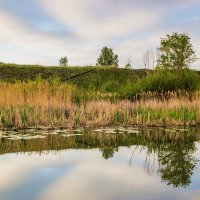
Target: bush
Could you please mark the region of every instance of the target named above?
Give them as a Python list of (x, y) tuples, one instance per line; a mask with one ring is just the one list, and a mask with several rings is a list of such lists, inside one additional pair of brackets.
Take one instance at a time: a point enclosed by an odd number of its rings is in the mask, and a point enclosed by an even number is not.
[(198, 89), (199, 87), (199, 81), (197, 73), (188, 69), (184, 69), (184, 71), (183, 69), (179, 75), (177, 82), (177, 89), (189, 91), (194, 91)]
[(107, 81), (109, 82), (105, 82), (101, 87), (101, 91), (104, 92), (117, 92), (120, 86), (118, 82), (119, 81)]
[(161, 92), (165, 93), (169, 91), (176, 91), (180, 90), (191, 91), (195, 91), (198, 87), (199, 84), (198, 77), (197, 73), (188, 69), (184, 69), (177, 73), (175, 71), (163, 69), (159, 69), (152, 73), (149, 73), (146, 77), (142, 79), (142, 90), (146, 92), (148, 91), (161, 93)]
[(162, 92), (175, 91), (176, 89), (176, 82), (177, 78), (176, 74), (171, 71), (163, 69), (159, 69), (152, 73), (150, 73), (146, 76), (148, 77), (143, 78), (141, 82), (142, 86), (142, 90), (145, 92), (149, 92), (148, 91), (161, 93)]
[(169, 92), (176, 92), (183, 91), (192, 92), (198, 89), (199, 88), (199, 84), (198, 75), (195, 71), (192, 71), (188, 69), (184, 69), (182, 70), (178, 73), (172, 70), (170, 70), (162, 68), (158, 68), (157, 70), (153, 72), (149, 72), (147, 76), (144, 78), (140, 79), (139, 78), (135, 84), (128, 82), (125, 87), (121, 88), (121, 89), (120, 93), (122, 97), (130, 99), (134, 99), (138, 93), (139, 94), (143, 92), (150, 92), (160, 94), (166, 94)]
[(134, 97), (142, 91), (142, 88), (141, 79), (137, 79), (139, 80), (135, 83), (133, 83), (129, 81), (128, 80), (127, 84), (120, 88), (119, 91), (121, 97), (126, 99), (133, 100)]

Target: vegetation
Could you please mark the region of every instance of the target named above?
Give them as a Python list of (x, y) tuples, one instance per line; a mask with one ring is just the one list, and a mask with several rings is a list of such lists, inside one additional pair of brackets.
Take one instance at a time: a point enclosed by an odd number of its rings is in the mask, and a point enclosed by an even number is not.
[(130, 58), (124, 67), (126, 69), (131, 69), (132, 67)]
[[(122, 88), (130, 82), (133, 83), (147, 74), (147, 70), (139, 69), (132, 70), (109, 67), (94, 67), (90, 66), (82, 67), (54, 67), (32, 66), (26, 66), (6, 64), (0, 64), (0, 80), (6, 82), (14, 83), (20, 80), (21, 81), (36, 80), (39, 75), (42, 79), (47, 80), (52, 77), (55, 78), (59, 77), (62, 82), (69, 82), (77, 86), (81, 89), (82, 88), (89, 90), (99, 90), (104, 92), (104, 89), (109, 89), (107, 86), (114, 82), (118, 87), (112, 92), (116, 92), (116, 89)], [(91, 73), (72, 79), (70, 78), (80, 74), (91, 70)]]
[(191, 100), (190, 95), (185, 92), (181, 94), (174, 93), (170, 93), (170, 99), (163, 97), (161, 99), (153, 93), (148, 93), (140, 94), (140, 98), (136, 99), (132, 102), (128, 100), (121, 100), (122, 97), (115, 93), (102, 93), (98, 91), (84, 91), (69, 83), (63, 83), (58, 79), (50, 79), (46, 82), (39, 77), (36, 81), (18, 82), (14, 84), (8, 83), (0, 83), (0, 129), (6, 129), (11, 128), (20, 129), (29, 127), (66, 128), (71, 128), (85, 126), (95, 127), (113, 125), (122, 125), (126, 126), (133, 125), (152, 126), (185, 125), (197, 125), (200, 121), (199, 117), (200, 115), (200, 92), (193, 92)]
[(112, 48), (104, 47), (103, 47), (101, 51), (101, 53), (98, 59), (97, 60), (97, 66), (109, 66), (118, 67), (118, 61), (119, 63), (118, 56), (118, 55), (113, 53), (113, 52)]
[(174, 33), (171, 35), (167, 35), (167, 37), (162, 39), (161, 42), (159, 49), (158, 49), (160, 54), (158, 60), (158, 65), (171, 70), (179, 71), (182, 69), (189, 68), (190, 64), (194, 62), (196, 59), (195, 50), (194, 52), (193, 47), (191, 43), (190, 44), (190, 39), (188, 35), (184, 33), (182, 34)]
[(66, 56), (65, 57), (61, 57), (59, 61), (59, 65), (60, 67), (64, 67), (68, 66), (68, 60)]
[[(132, 125), (155, 126), (180, 125), (196, 125), (200, 123), (199, 114), (200, 107), (199, 76), (198, 72), (189, 70), (189, 64), (195, 59), (195, 55), (187, 35), (174, 33), (161, 40), (160, 54), (159, 61), (160, 66), (153, 70), (137, 70), (112, 68), (118, 65), (118, 56), (114, 54), (112, 48), (104, 47), (98, 60), (97, 65), (102, 67), (53, 67), (31, 66), (21, 66), (0, 64), (0, 105), (0, 128), (15, 128), (38, 127), (42, 126), (52, 128), (60, 127), (65, 128), (69, 128), (81, 126), (92, 126), (90, 127), (113, 125)], [(145, 58), (145, 62), (150, 64), (151, 53), (147, 52)], [(65, 57), (59, 61), (62, 65), (67, 63), (67, 58)], [(126, 67), (130, 69), (130, 61)]]
[(179, 74), (177, 74), (172, 71), (164, 69), (163, 70), (162, 68), (157, 70), (153, 73), (149, 73), (148, 76), (143, 79), (142, 79), (141, 83), (143, 88), (143, 91), (147, 92), (148, 91), (161, 93), (165, 93), (173, 91), (173, 92), (181, 90), (184, 91), (194, 91), (198, 89), (199, 83), (198, 77), (196, 73), (187, 69), (182, 70)]

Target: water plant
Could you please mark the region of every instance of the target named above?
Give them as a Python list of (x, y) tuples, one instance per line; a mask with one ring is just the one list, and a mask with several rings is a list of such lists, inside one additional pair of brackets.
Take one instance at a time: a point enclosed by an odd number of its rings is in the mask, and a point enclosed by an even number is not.
[(76, 128), (80, 126), (89, 126), (93, 127), (100, 126), (117, 125), (130, 126), (134, 125), (149, 126), (158, 126), (179, 125), (184, 126), (200, 124), (200, 92), (194, 91), (191, 96), (187, 91), (169, 92), (167, 96), (161, 96), (154, 92), (145, 92), (138, 94), (134, 100), (123, 99), (115, 93), (103, 93), (99, 91), (87, 91), (80, 89), (69, 83), (64, 83), (57, 79), (50, 79), (48, 82), (39, 78), (35, 81), (17, 82), (13, 84), (0, 82), (0, 128), (16, 128), (20, 129), (30, 127), (45, 127), (52, 128), (61, 127)]

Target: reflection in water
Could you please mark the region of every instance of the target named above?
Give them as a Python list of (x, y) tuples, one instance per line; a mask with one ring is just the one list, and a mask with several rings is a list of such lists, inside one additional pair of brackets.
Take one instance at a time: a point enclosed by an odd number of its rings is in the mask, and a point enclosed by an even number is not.
[(164, 131), (155, 138), (154, 135), (155, 131), (151, 131), (147, 134), (149, 135), (149, 139), (146, 144), (148, 148), (147, 155), (145, 161), (145, 167), (148, 173), (154, 172), (155, 160), (154, 158), (152, 164), (150, 159), (153, 154), (155, 158), (155, 152), (157, 153), (158, 161), (159, 166), (158, 171), (160, 174), (163, 181), (169, 185), (173, 185), (175, 187), (181, 186), (185, 187), (189, 185), (191, 181), (190, 179), (196, 164), (197, 160), (193, 155), (196, 149), (194, 142), (198, 140), (198, 136), (195, 132), (189, 131), (191, 132), (173, 132), (167, 133)]
[(105, 146), (107, 147), (100, 147), (100, 151), (102, 152), (102, 157), (106, 159), (112, 158), (114, 154), (114, 153), (118, 151), (118, 148), (114, 147), (110, 146), (112, 147), (108, 146)]
[(20, 155), (29, 153), (30, 156), (35, 155), (35, 152), (42, 156), (49, 153), (66, 149), (78, 149), (93, 150), (98, 149), (102, 153), (102, 157), (108, 161), (114, 159), (114, 155), (120, 155), (119, 150), (123, 146), (129, 149), (129, 166), (133, 167), (139, 155), (145, 153), (143, 160), (144, 164), (144, 168), (148, 174), (152, 175), (153, 178), (155, 172), (158, 172), (163, 182), (174, 187), (185, 187), (190, 185), (192, 175), (197, 164), (197, 159), (194, 154), (196, 150), (196, 142), (199, 141), (199, 137), (198, 130), (178, 130), (172, 129), (168, 130), (158, 129), (142, 129), (144, 130), (129, 132), (116, 131), (112, 133), (104, 131), (100, 132), (97, 132), (89, 130), (85, 130), (83, 135), (79, 135), (72, 137), (67, 137), (61, 132), (58, 134), (46, 134), (38, 132), (34, 134), (40, 134), (46, 137), (35, 137), (35, 139), (27, 139), (13, 140), (7, 136), (0, 139), (0, 154), (5, 155), (9, 153), (17, 153)]
[(197, 161), (193, 155), (195, 148), (194, 142), (188, 140), (187, 142), (183, 143), (179, 142), (176, 144), (170, 144), (162, 145), (160, 148), (158, 153), (159, 171), (161, 175), (162, 180), (166, 182), (167, 184), (172, 185), (175, 187), (182, 186), (188, 186), (191, 182), (190, 178), (193, 173), (193, 171)]

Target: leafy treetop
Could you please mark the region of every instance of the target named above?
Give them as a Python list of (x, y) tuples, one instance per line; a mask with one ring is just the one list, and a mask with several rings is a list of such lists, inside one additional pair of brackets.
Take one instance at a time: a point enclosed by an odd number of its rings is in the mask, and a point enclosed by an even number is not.
[(66, 56), (65, 57), (61, 57), (59, 61), (59, 66), (64, 67), (68, 66), (68, 60)]
[(100, 66), (109, 66), (118, 67), (118, 61), (119, 63), (118, 56), (118, 55), (113, 53), (113, 52), (112, 48), (104, 47), (103, 48), (100, 55), (97, 60), (97, 64), (95, 65)]
[(197, 59), (192, 45), (190, 41), (190, 37), (186, 34), (185, 33), (181, 34), (173, 32), (172, 35), (166, 35), (166, 38), (161, 39), (161, 43), (159, 48), (158, 49), (158, 54), (159, 52), (158, 59), (158, 66), (173, 70), (180, 71), (180, 70), (185, 68), (189, 68), (191, 63), (192, 63)]

